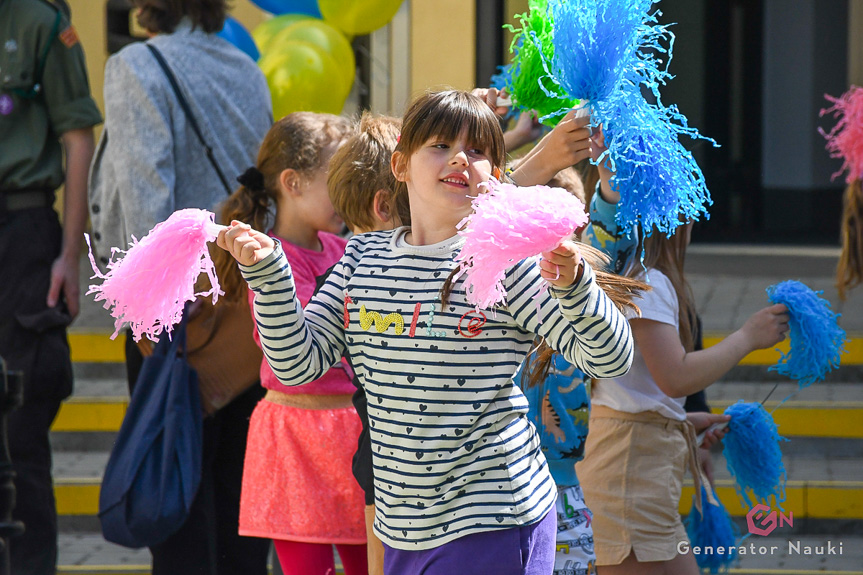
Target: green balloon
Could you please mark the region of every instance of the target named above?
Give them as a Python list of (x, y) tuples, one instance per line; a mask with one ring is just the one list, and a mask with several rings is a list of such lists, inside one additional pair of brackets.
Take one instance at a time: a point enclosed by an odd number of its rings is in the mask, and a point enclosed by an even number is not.
[(356, 67), (354, 52), (350, 43), (340, 31), (320, 20), (314, 19), (309, 19), (290, 24), (275, 35), (270, 45), (271, 49), (285, 42), (296, 41), (303, 41), (316, 45), (333, 58), (341, 71), (340, 76), (348, 85), (349, 90), (353, 84)]
[(351, 88), (339, 77), (340, 69), (332, 57), (317, 46), (308, 42), (294, 40), (275, 45), (259, 61), (259, 65), (265, 76), (270, 90), (273, 107), (274, 119), (277, 120), (292, 112), (307, 111), (340, 114)]
[(303, 14), (284, 14), (282, 15), (273, 17), (265, 21), (256, 27), (251, 33), (253, 39), (259, 51), (262, 55), (266, 52), (275, 36), (286, 27), (297, 22), (314, 19), (313, 17)]
[(397, 12), (403, 0), (318, 0), (318, 5), (324, 20), (334, 27), (351, 36), (367, 34), (387, 24)]

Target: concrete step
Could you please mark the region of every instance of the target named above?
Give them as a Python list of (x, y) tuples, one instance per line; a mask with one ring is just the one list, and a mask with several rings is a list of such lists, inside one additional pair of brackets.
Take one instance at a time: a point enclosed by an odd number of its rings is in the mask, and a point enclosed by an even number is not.
[[(58, 565), (57, 574), (63, 575), (149, 575), (151, 571), (151, 555), (148, 549), (132, 549), (113, 544), (104, 540), (100, 531), (96, 530), (75, 533), (61, 532), (58, 541)], [(267, 571), (273, 575), (282, 575), (274, 552), (271, 553)], [(344, 571), (339, 557), (334, 548), (336, 575), (343, 575)]]
[[(842, 382), (820, 382), (801, 390), (796, 383), (785, 381), (779, 383), (773, 391), (774, 382), (720, 381), (708, 388), (708, 400), (714, 412), (720, 412), (736, 401), (761, 402), (770, 394), (765, 406), (773, 415), (783, 435), (794, 436), (863, 438), (863, 387), (856, 385), (860, 380), (850, 379)], [(52, 428), (57, 433), (116, 432), (120, 427), (128, 402), (127, 384), (122, 366), (91, 364), (79, 365), (74, 395), (64, 403)], [(105, 370), (111, 370), (106, 377), (93, 376), (92, 371)]]
[[(818, 536), (777, 535), (778, 530), (765, 537), (754, 535), (740, 543), (737, 565), (728, 571), (730, 574), (741, 575), (863, 575), (863, 537), (846, 535)], [(832, 550), (835, 554), (827, 554)]]
[[(738, 563), (728, 572), (736, 575), (863, 575), (863, 537), (848, 535), (816, 536), (778, 535), (776, 531), (768, 537), (751, 536), (740, 544), (744, 551), (738, 555)], [(106, 542), (99, 533), (60, 534), (58, 575), (150, 575), (150, 555), (147, 549), (137, 550), (129, 549)], [(337, 575), (343, 574), (337, 554)]]
[(150, 573), (151, 561), (151, 555), (148, 549), (130, 549), (105, 541), (100, 532), (84, 532), (78, 533), (60, 532), (58, 546), (58, 574), (95, 575), (141, 575)]
[[(782, 444), (783, 460), (788, 480), (786, 491), (786, 507), (801, 519), (822, 520), (845, 520), (859, 522), (863, 528), (863, 455), (860, 441), (853, 439), (820, 440), (809, 438), (798, 442), (795, 438)], [(109, 455), (107, 451), (57, 451), (54, 455), (55, 494), (58, 512), (68, 529), (74, 531), (92, 529), (97, 512), (100, 483)], [(749, 510), (740, 502), (721, 452), (718, 448), (714, 454), (714, 472), (718, 496), (733, 516), (744, 516)], [(689, 480), (680, 503), (681, 513), (688, 514), (693, 490)]]

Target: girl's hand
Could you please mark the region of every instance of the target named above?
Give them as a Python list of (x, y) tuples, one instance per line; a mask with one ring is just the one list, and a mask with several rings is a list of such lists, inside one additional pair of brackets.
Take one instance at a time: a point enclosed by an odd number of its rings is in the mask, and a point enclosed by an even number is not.
[(784, 304), (776, 304), (762, 309), (751, 316), (739, 330), (749, 344), (752, 350), (769, 348), (784, 340), (789, 330), (789, 316), (787, 308)]
[(510, 109), (510, 104), (502, 105), (499, 99), (504, 100), (508, 97), (505, 91), (491, 87), (489, 88), (476, 88), (471, 91), (471, 94), (484, 101), (498, 117), (502, 117), (508, 113)]
[(699, 447), (696, 452), (698, 460), (698, 464), (703, 471), (705, 476), (712, 486), (714, 482), (713, 465), (711, 453), (709, 448)]
[[(620, 193), (612, 189), (610, 179), (614, 175), (607, 166), (605, 158), (597, 167), (600, 177), (600, 195), (607, 203), (616, 204), (620, 201)], [(590, 138), (590, 151), (592, 160), (596, 162), (599, 158), (607, 149), (604, 140), (604, 132), (602, 126), (598, 126), (594, 131)]]
[(560, 170), (576, 164), (585, 159), (591, 157), (591, 131), (589, 127), (590, 117), (576, 117), (577, 109), (567, 113), (553, 130), (544, 136), (540, 141), (522, 160), (512, 174), (513, 181), (519, 186), (543, 185), (553, 178)]
[(549, 252), (542, 252), (539, 264), (541, 271), (541, 276), (550, 284), (558, 288), (566, 288), (580, 280), (583, 272), (583, 266), (580, 252), (576, 244), (570, 240), (566, 240), (553, 250)]
[(731, 417), (724, 414), (714, 414), (706, 412), (691, 412), (686, 414), (687, 419), (693, 424), (696, 434), (702, 433), (700, 432), (707, 430), (701, 444), (696, 447), (708, 449), (717, 443), (723, 438), (727, 431), (727, 426), (720, 427), (711, 427), (718, 424), (730, 422)]
[(590, 153), (593, 161), (597, 161), (602, 154), (607, 150), (604, 140), (604, 133), (602, 125), (601, 125), (594, 129), (593, 132), (589, 138), (590, 142)]
[(217, 245), (229, 252), (241, 265), (250, 266), (261, 261), (274, 251), (275, 243), (273, 239), (267, 235), (252, 229), (249, 225), (233, 220), (231, 224), (220, 232), (217, 239)]

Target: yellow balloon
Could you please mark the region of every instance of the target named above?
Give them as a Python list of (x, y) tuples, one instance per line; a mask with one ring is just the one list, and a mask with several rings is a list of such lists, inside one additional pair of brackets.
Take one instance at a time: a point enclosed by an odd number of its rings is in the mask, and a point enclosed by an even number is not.
[(318, 5), (324, 20), (334, 27), (351, 36), (367, 34), (387, 24), (394, 16), (402, 3), (402, 0), (319, 0)]
[(273, 17), (265, 21), (256, 27), (251, 33), (253, 39), (259, 51), (262, 55), (267, 51), (276, 35), (286, 27), (297, 22), (314, 19), (313, 17), (303, 14), (284, 14), (282, 15)]
[(348, 84), (349, 89), (353, 84), (356, 68), (354, 52), (347, 38), (339, 31), (322, 21), (315, 19), (309, 19), (290, 24), (279, 32), (273, 39), (270, 45), (271, 49), (285, 42), (296, 41), (304, 41), (316, 45), (333, 58), (341, 71), (340, 77)]
[(270, 90), (273, 107), (274, 119), (278, 120), (288, 114), (297, 111), (310, 111), (337, 114), (341, 113), (350, 89), (339, 77), (339, 68), (334, 59), (317, 46), (308, 42), (300, 41), (288, 41), (272, 47), (259, 61), (259, 65), (265, 76)]

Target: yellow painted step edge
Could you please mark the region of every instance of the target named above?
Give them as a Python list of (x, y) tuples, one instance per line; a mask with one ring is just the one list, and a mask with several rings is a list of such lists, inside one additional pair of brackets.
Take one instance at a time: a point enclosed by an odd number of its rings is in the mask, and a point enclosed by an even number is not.
[[(792, 512), (794, 517), (820, 519), (863, 519), (863, 481), (788, 481), (786, 488), (786, 500), (782, 504), (786, 513)], [(97, 515), (100, 483), (99, 478), (55, 478), (55, 493), (58, 515)], [(745, 516), (749, 509), (743, 507), (730, 480), (719, 480), (716, 486), (718, 496), (730, 514), (734, 516)], [(679, 508), (681, 513), (689, 514), (694, 491), (691, 482), (684, 486)]]
[[(847, 366), (856, 365), (863, 365), (863, 334), (849, 334), (845, 345), (846, 353), (841, 354), (841, 365)], [(764, 350), (758, 350), (749, 354), (741, 361), (739, 365), (761, 365), (768, 366), (776, 364), (780, 358), (780, 353), (774, 349), (766, 349)], [(705, 347), (710, 347), (716, 344), (724, 338), (728, 334), (718, 334), (712, 333), (705, 336), (703, 342)], [(789, 350), (789, 341), (786, 339), (776, 347), (786, 354)]]
[(111, 332), (99, 331), (73, 331), (69, 332), (68, 336), (70, 347), (71, 358), (73, 362), (88, 363), (125, 363), (125, 336), (121, 334), (115, 339), (110, 339)]
[[(115, 340), (110, 340), (111, 333), (103, 331), (96, 332), (78, 331), (70, 331), (69, 338), (72, 361), (77, 362), (110, 363), (123, 363), (125, 359), (125, 336), (118, 336)], [(846, 344), (847, 353), (841, 355), (841, 365), (863, 365), (863, 335), (849, 334), (849, 339)], [(741, 365), (774, 365), (780, 358), (779, 352), (772, 350), (759, 350), (748, 355), (741, 361)], [(726, 335), (720, 334), (710, 334), (704, 338), (704, 346), (709, 347), (719, 342)], [(777, 346), (784, 352), (788, 352), (788, 340)]]
[(56, 572), (61, 575), (65, 574), (86, 575), (151, 575), (151, 566), (148, 564), (135, 565), (132, 564), (128, 565), (59, 565)]
[[(785, 514), (792, 513), (794, 518), (829, 519), (863, 519), (863, 481), (788, 481), (786, 487), (786, 499), (782, 504)], [(743, 517), (751, 510), (744, 506), (737, 494), (731, 480), (718, 480), (716, 484), (716, 493), (731, 516)], [(690, 480), (686, 482), (679, 505), (680, 514), (688, 514), (691, 508), (694, 489)]]
[[(787, 404), (773, 413), (774, 419), (779, 427), (780, 434), (789, 437), (826, 437), (859, 439), (863, 438), (863, 406), (858, 402), (803, 402), (796, 404)], [(54, 432), (115, 432), (119, 430), (128, 405), (126, 398), (89, 398), (77, 397), (64, 402), (52, 427)], [(713, 406), (714, 413), (721, 413), (727, 406), (727, 402), (716, 402)]]
[[(786, 403), (779, 409), (771, 412), (780, 434), (786, 437), (813, 437), (859, 439), (863, 438), (863, 407), (855, 406), (860, 402), (854, 402), (853, 406), (845, 407), (845, 402), (836, 403), (829, 407), (822, 407), (823, 402), (819, 402), (817, 407), (793, 406)], [(729, 403), (716, 401), (710, 409), (715, 413), (722, 413)], [(776, 406), (768, 404), (766, 408), (769, 412)]]
[(74, 397), (62, 404), (60, 409), (51, 429), (56, 432), (118, 432), (126, 412), (129, 401), (125, 398), (92, 398)]

